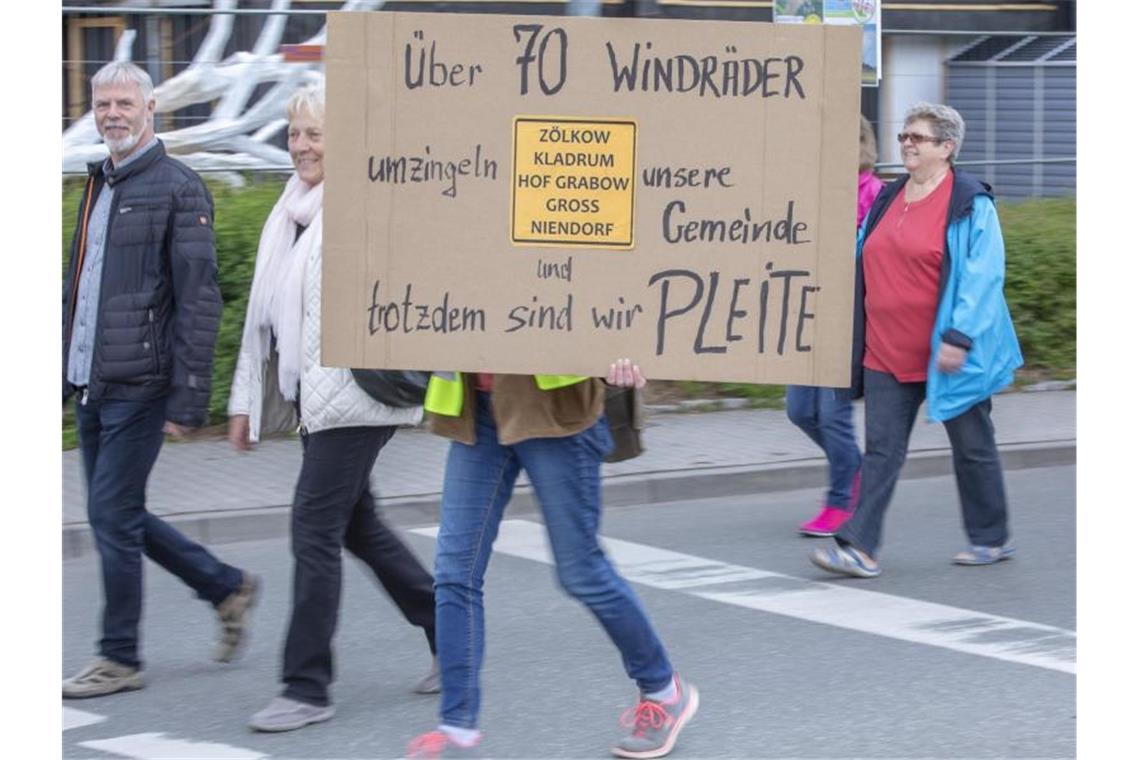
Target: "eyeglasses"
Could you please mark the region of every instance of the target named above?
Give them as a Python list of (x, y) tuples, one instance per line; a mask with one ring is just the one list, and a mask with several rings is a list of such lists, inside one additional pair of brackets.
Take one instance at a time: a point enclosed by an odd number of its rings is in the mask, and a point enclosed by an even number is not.
[(902, 144), (909, 140), (917, 145), (928, 142), (934, 144), (938, 144), (945, 141), (936, 137), (913, 132), (900, 132), (897, 136), (898, 143)]

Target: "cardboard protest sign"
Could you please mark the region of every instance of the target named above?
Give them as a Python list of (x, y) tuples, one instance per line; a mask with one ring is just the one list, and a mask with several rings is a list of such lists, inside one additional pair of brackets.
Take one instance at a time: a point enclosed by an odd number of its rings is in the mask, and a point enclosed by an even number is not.
[(330, 13), (328, 29), (323, 275), (322, 362), (328, 366), (602, 375), (613, 359), (630, 356), (653, 378), (845, 386), (849, 384), (858, 136), (860, 35), (856, 28), (748, 23), (443, 14)]

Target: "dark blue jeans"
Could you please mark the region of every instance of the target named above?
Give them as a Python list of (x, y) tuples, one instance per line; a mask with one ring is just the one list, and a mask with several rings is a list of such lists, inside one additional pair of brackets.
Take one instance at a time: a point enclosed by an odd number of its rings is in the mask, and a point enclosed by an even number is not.
[(437, 640), (442, 678), (441, 719), (445, 725), (476, 728), (480, 701), (479, 676), (484, 650), (483, 580), (503, 514), (521, 468), (526, 470), (541, 505), (560, 585), (593, 613), (619, 651), (627, 674), (647, 693), (667, 687), (674, 669), (637, 596), (617, 573), (597, 541), (601, 511), (600, 464), (614, 445), (604, 417), (585, 431), (568, 437), (531, 439), (509, 446), (500, 445), (487, 394), (477, 393), (476, 444), (451, 443), (446, 467), (435, 566)]
[(145, 509), (145, 492), (147, 480), (163, 441), (165, 398), (147, 402), (99, 401), (76, 405), (78, 430), (87, 483), (87, 511), (101, 561), (104, 603), (99, 653), (107, 659), (132, 667), (141, 667), (138, 651), (138, 630), (142, 606), (142, 554), (146, 556), (190, 586), (200, 598), (216, 606), (240, 586), (242, 572), (217, 560), (212, 554)]
[[(852, 545), (872, 556), (877, 554), (881, 541), (883, 520), (907, 454), (909, 439), (919, 408), (925, 397), (925, 382), (901, 383), (889, 374), (866, 369), (864, 375), (866, 443), (859, 503), (854, 514), (835, 536), (839, 543)], [(991, 403), (987, 398), (960, 415), (943, 423), (949, 437), (964, 526), (971, 545), (1001, 546), (1009, 539), (1007, 507), (1002, 470), (990, 415)]]
[(844, 389), (789, 385), (786, 390), (786, 407), (788, 418), (825, 452), (829, 465), (829, 487), (825, 505), (850, 511), (854, 506), (850, 500), (853, 481), (862, 464), (862, 457), (855, 439), (850, 391)]

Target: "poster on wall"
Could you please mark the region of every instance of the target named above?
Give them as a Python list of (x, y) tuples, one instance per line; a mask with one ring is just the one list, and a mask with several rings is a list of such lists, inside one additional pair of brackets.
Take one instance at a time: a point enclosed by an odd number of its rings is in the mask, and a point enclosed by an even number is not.
[(861, 79), (863, 86), (877, 86), (881, 78), (881, 0), (773, 0), (773, 18), (776, 23), (811, 24), (858, 25), (862, 30), (862, 66)]

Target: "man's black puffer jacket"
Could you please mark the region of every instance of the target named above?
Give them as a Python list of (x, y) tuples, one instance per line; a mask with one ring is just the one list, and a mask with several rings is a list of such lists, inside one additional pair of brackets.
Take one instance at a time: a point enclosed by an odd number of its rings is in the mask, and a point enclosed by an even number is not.
[(161, 141), (136, 160), (104, 179), (101, 162), (89, 164), (89, 176), (72, 242), (71, 259), (63, 290), (63, 395), (65, 400), (76, 390), (67, 380), (67, 365), (76, 286), (77, 255), (86, 215), (106, 182), (114, 188), (106, 242), (87, 402), (108, 399), (141, 401), (167, 397), (166, 419), (181, 425), (198, 426), (206, 422), (215, 342), (222, 312), (214, 242), (212, 197), (196, 173), (167, 155)]

